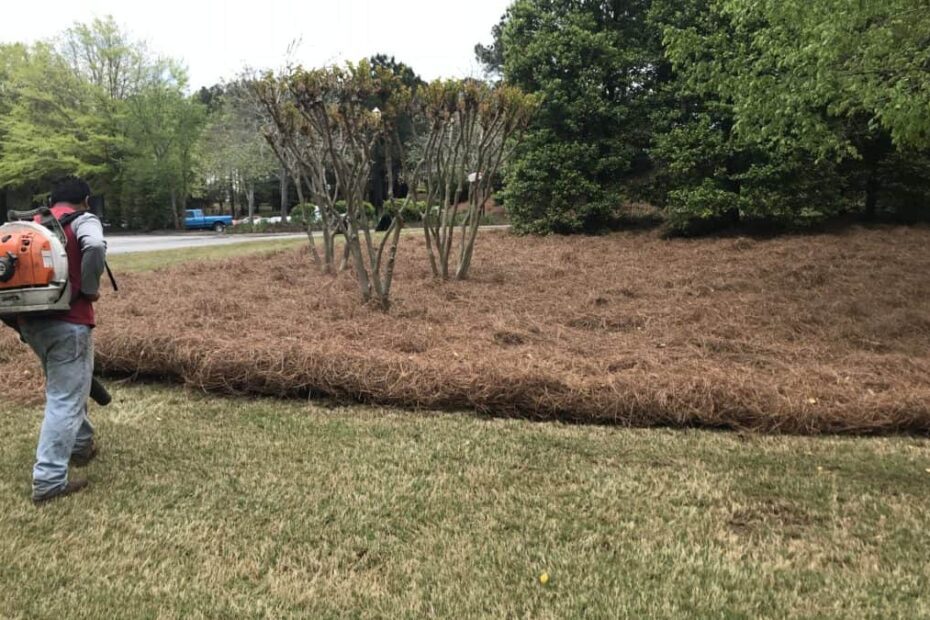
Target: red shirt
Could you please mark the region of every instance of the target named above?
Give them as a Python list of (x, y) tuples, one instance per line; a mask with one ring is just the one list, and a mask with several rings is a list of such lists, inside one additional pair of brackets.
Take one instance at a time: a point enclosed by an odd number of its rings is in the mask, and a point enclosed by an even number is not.
[[(75, 324), (95, 327), (95, 315), (92, 302), (81, 294), (82, 272), (82, 254), (79, 242), (70, 224), (64, 227), (65, 236), (67, 240), (66, 249), (72, 297), (70, 311), (61, 315), (55, 315), (56, 319)], [(75, 209), (61, 202), (51, 208), (52, 213), (58, 220), (70, 213), (74, 213)]]

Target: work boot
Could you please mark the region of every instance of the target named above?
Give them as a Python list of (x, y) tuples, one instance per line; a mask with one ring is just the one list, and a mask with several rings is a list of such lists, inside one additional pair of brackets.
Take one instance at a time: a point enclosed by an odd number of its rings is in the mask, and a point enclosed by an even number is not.
[(65, 486), (65, 487), (39, 497), (33, 496), (32, 500), (35, 505), (38, 506), (42, 505), (52, 500), (74, 494), (79, 492), (88, 486), (88, 480), (69, 480)]
[(92, 439), (90, 446), (82, 451), (73, 453), (70, 458), (70, 465), (79, 468), (87, 466), (97, 455), (99, 451), (96, 443)]

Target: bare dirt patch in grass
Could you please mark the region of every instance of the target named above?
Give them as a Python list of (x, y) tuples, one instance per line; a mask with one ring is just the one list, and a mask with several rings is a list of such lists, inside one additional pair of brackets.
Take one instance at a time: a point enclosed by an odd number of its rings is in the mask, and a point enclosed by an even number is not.
[[(930, 228), (852, 229), (840, 234), (759, 239), (664, 240), (649, 233), (625, 233), (596, 238), (519, 238), (488, 233), (479, 239), (472, 281), (440, 283), (430, 278), (421, 239), (402, 243), (393, 307), (387, 315), (360, 305), (351, 274), (332, 278), (316, 274), (304, 250), (174, 267), (123, 277), (124, 292), (102, 303), (97, 363), (109, 373), (167, 377), (207, 391), (292, 396), (315, 394), (409, 407), (473, 408), (494, 414), (633, 425), (700, 425), (792, 432), (930, 431)], [(0, 359), (15, 391), (36, 387), (16, 364), (26, 354), (0, 340)]]

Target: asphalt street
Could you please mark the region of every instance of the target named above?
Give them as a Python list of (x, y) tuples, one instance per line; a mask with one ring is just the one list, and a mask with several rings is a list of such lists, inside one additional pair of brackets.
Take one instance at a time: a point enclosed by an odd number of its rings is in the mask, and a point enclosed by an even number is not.
[(117, 254), (214, 246), (227, 245), (273, 239), (303, 238), (306, 234), (243, 234), (231, 235), (212, 233), (186, 233), (184, 234), (147, 235), (113, 235), (107, 237), (107, 254)]
[[(129, 253), (227, 245), (266, 240), (306, 238), (306, 233), (244, 234), (229, 235), (222, 233), (176, 233), (174, 234), (149, 234), (127, 235), (123, 234), (107, 236), (107, 252), (112, 255)], [(481, 230), (504, 230), (510, 227), (506, 225), (481, 226)], [(419, 233), (420, 229), (413, 228), (403, 231), (409, 233)], [(315, 233), (315, 237), (319, 238), (319, 233)]]

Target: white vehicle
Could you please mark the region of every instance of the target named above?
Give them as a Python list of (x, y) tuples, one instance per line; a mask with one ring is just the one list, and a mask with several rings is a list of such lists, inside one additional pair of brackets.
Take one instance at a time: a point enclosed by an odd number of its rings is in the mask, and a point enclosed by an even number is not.
[(268, 220), (265, 218), (258, 216), (254, 215), (251, 218), (247, 216), (238, 220), (233, 221), (234, 226), (254, 224), (259, 224)]

